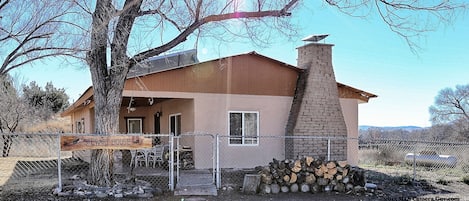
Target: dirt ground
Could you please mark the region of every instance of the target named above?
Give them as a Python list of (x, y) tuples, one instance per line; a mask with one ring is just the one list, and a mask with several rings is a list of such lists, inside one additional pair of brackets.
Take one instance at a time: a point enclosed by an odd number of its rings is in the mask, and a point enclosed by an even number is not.
[[(245, 194), (236, 188), (228, 190), (220, 189), (217, 196), (175, 196), (169, 191), (151, 198), (120, 198), (117, 200), (157, 200), (180, 201), (230, 200), (255, 201), (260, 201), (267, 200), (271, 201), (290, 200), (399, 200), (469, 200), (469, 185), (459, 180), (442, 178), (412, 181), (411, 177), (401, 173), (395, 175), (395, 170), (385, 167), (367, 167), (366, 177), (368, 182), (377, 184), (378, 188), (372, 191), (357, 193), (352, 192), (346, 193), (325, 192), (313, 194), (311, 193), (284, 193), (260, 195), (262, 194), (251, 195)], [(14, 158), (7, 159), (3, 158), (0, 162), (0, 200), (109, 200), (114, 200), (117, 198), (89, 198), (75, 196), (59, 197), (52, 193), (57, 184), (57, 168), (46, 168), (33, 174), (29, 174), (19, 179), (10, 179), (14, 173), (13, 168), (18, 165)]]

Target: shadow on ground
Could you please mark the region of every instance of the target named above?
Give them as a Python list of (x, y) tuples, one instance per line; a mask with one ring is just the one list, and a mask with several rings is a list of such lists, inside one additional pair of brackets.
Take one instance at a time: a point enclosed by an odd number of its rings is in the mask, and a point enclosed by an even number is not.
[[(377, 189), (360, 193), (350, 192), (345, 193), (327, 192), (323, 192), (314, 194), (310, 193), (294, 193), (264, 194), (248, 195), (241, 192), (243, 174), (252, 173), (252, 170), (231, 170), (222, 173), (222, 189), (219, 190), (218, 196), (175, 196), (170, 192), (166, 192), (162, 195), (143, 200), (239, 200), (247, 201), (272, 200), (397, 200), (410, 200), (413, 198), (429, 197), (446, 198), (459, 198), (463, 200), (469, 196), (463, 192), (469, 192), (469, 185), (459, 182), (451, 182), (444, 185), (422, 180), (412, 181), (411, 176), (394, 176), (381, 172), (370, 170), (366, 170), (366, 174), (367, 182), (377, 184)], [(47, 200), (53, 196), (53, 189), (57, 187), (58, 181), (57, 160), (46, 160), (42, 161), (18, 161), (12, 171), (10, 177), (0, 189), (0, 200), (42, 200), (43, 197)], [(75, 175), (87, 175), (89, 164), (78, 159), (71, 158), (62, 160), (62, 176), (65, 185), (68, 179)], [(162, 181), (166, 181), (168, 177), (164, 175), (150, 175), (148, 176), (140, 176), (140, 179), (146, 180), (152, 183), (156, 187), (161, 188)], [(117, 177), (123, 180), (126, 174)], [(67, 198), (67, 200), (73, 200), (76, 198)], [(77, 197), (76, 200), (84, 200)]]

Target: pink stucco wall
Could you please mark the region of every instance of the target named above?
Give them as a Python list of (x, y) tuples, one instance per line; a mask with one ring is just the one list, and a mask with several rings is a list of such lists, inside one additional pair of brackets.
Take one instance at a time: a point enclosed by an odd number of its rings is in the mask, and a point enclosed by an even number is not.
[(349, 164), (354, 165), (358, 165), (358, 107), (359, 101), (356, 99), (340, 99), (340, 103), (344, 117), (345, 122), (347, 127), (347, 136), (349, 139), (347, 142), (347, 160)]
[[(163, 112), (161, 119), (161, 133), (167, 134), (169, 125), (169, 114), (181, 113), (182, 132), (192, 134), (181, 138), (181, 144), (192, 146), (196, 168), (211, 168), (213, 164), (213, 139), (211, 135), (193, 136), (202, 133), (215, 135), (220, 134), (220, 168), (252, 168), (259, 165), (267, 165), (273, 158), (284, 159), (284, 136), (285, 128), (293, 97), (283, 96), (265, 96), (195, 93), (164, 92), (124, 91), (124, 96), (174, 98), (130, 113), (123, 107), (120, 120), (120, 131), (126, 132), (125, 117), (144, 117), (144, 133), (153, 133), (153, 115), (158, 111)], [(261, 137), (257, 145), (228, 145), (228, 111), (254, 111), (259, 112), (259, 133)], [(339, 99), (347, 126), (348, 138), (358, 138), (358, 107), (359, 101), (355, 99)], [(358, 141), (349, 140), (347, 147), (347, 159), (350, 164), (356, 165), (358, 161)], [(91, 133), (91, 111), (89, 107), (79, 112), (74, 114), (72, 120), (85, 119), (86, 132)], [(167, 143), (167, 139), (162, 139), (163, 143)]]

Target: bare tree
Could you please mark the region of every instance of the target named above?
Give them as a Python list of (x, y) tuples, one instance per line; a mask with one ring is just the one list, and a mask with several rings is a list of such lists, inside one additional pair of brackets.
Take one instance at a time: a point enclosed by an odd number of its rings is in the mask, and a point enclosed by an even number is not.
[(46, 58), (62, 56), (80, 57), (80, 45), (78, 40), (71, 36), (75, 34), (74, 30), (81, 30), (71, 19), (73, 4), (65, 1), (39, 0), (33, 1), (11, 0), (0, 0), (0, 46), (2, 46), (0, 53), (0, 75), (4, 75), (14, 69), (37, 60), (41, 60)]
[[(295, 29), (286, 17), (291, 15), (294, 8), (302, 8), (311, 2), (304, 2), (300, 5), (298, 0), (258, 0), (246, 1), (230, 0), (226, 1), (206, 0), (156, 0), (152, 1), (136, 0), (115, 1), (111, 0), (100, 0), (92, 4), (84, 1), (74, 1), (78, 8), (91, 16), (90, 48), (87, 53), (86, 60), (91, 72), (94, 92), (95, 108), (95, 132), (99, 135), (107, 135), (118, 132), (118, 121), (124, 83), (130, 68), (151, 57), (167, 52), (189, 39), (197, 39), (202, 36), (209, 36), (222, 41), (230, 37), (236, 38), (241, 37), (250, 39), (257, 44), (262, 44), (269, 41), (269, 31), (280, 32), (287, 35), (295, 33)], [(368, 9), (375, 8), (391, 29), (405, 38), (412, 47), (412, 36), (430, 29), (428, 27), (416, 28), (415, 24), (425, 23), (429, 22), (427, 16), (436, 16), (437, 24), (442, 21), (450, 20), (456, 8), (464, 7), (460, 4), (447, 1), (425, 3), (428, 1), (406, 0), (396, 1), (374, 0), (352, 1), (347, 0), (339, 1), (325, 0), (325, 4), (337, 7), (341, 11), (351, 15), (362, 13)], [(105, 186), (113, 185), (112, 163), (112, 150), (93, 150), (90, 168), (90, 184)]]
[(375, 12), (389, 28), (391, 30), (403, 38), (414, 53), (420, 48), (418, 40), (427, 32), (436, 30), (441, 24), (449, 24), (457, 17), (460, 12), (465, 12), (468, 6), (465, 1), (458, 1), (438, 0), (434, 1), (418, 0), (360, 0), (356, 1), (344, 0), (324, 0), (330, 5), (338, 8), (339, 11), (355, 17), (367, 17)]
[(446, 88), (441, 90), (435, 98), (434, 104), (429, 109), (431, 120), (434, 125), (445, 124), (451, 125), (458, 129), (459, 136), (465, 138), (469, 138), (469, 84), (465, 85), (457, 85), (454, 90), (451, 88)]
[[(141, 0), (127, 0), (121, 5), (115, 5), (113, 0), (97, 1), (92, 15), (91, 48), (87, 55), (87, 61), (90, 67), (94, 89), (96, 134), (106, 135), (119, 132), (118, 127), (119, 109), (121, 104), (124, 82), (129, 69), (137, 63), (170, 50), (186, 40), (193, 33), (200, 30), (204, 25), (212, 23), (220, 23), (231, 19), (246, 20), (257, 20), (264, 17), (280, 17), (289, 16), (292, 8), (298, 0), (284, 1), (275, 1), (268, 3), (264, 1), (257, 1), (252, 5), (247, 5), (247, 11), (242, 11), (237, 1), (158, 1), (145, 3)], [(141, 23), (151, 21), (150, 26), (165, 32), (168, 25), (175, 29), (173, 37), (160, 45), (129, 55), (129, 41), (131, 37), (132, 29), (137, 23)], [(112, 150), (92, 150), (90, 183), (107, 187), (113, 183), (112, 169)], [(80, 4), (81, 8), (86, 8), (85, 4)]]
[(4, 76), (0, 75), (0, 110), (3, 112), (0, 112), (0, 133), (2, 133), (3, 142), (3, 146), (2, 157), (7, 157), (8, 156), (13, 143), (12, 139), (13, 135), (12, 135), (25, 119), (27, 116), (27, 106), (21, 99), (14, 85), (13, 79), (7, 75)]

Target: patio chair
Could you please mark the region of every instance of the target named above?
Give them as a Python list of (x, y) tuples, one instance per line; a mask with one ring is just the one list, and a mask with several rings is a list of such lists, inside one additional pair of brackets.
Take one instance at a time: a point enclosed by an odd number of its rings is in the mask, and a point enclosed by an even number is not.
[(158, 166), (162, 166), (161, 165), (164, 161), (163, 157), (164, 151), (164, 146), (162, 145), (155, 145), (148, 154), (148, 161), (153, 163), (153, 169), (158, 161)]
[(150, 150), (146, 149), (141, 149), (143, 150), (136, 150), (135, 161), (134, 160), (135, 164), (135, 168), (136, 167), (143, 162), (147, 168), (148, 166), (148, 155)]

